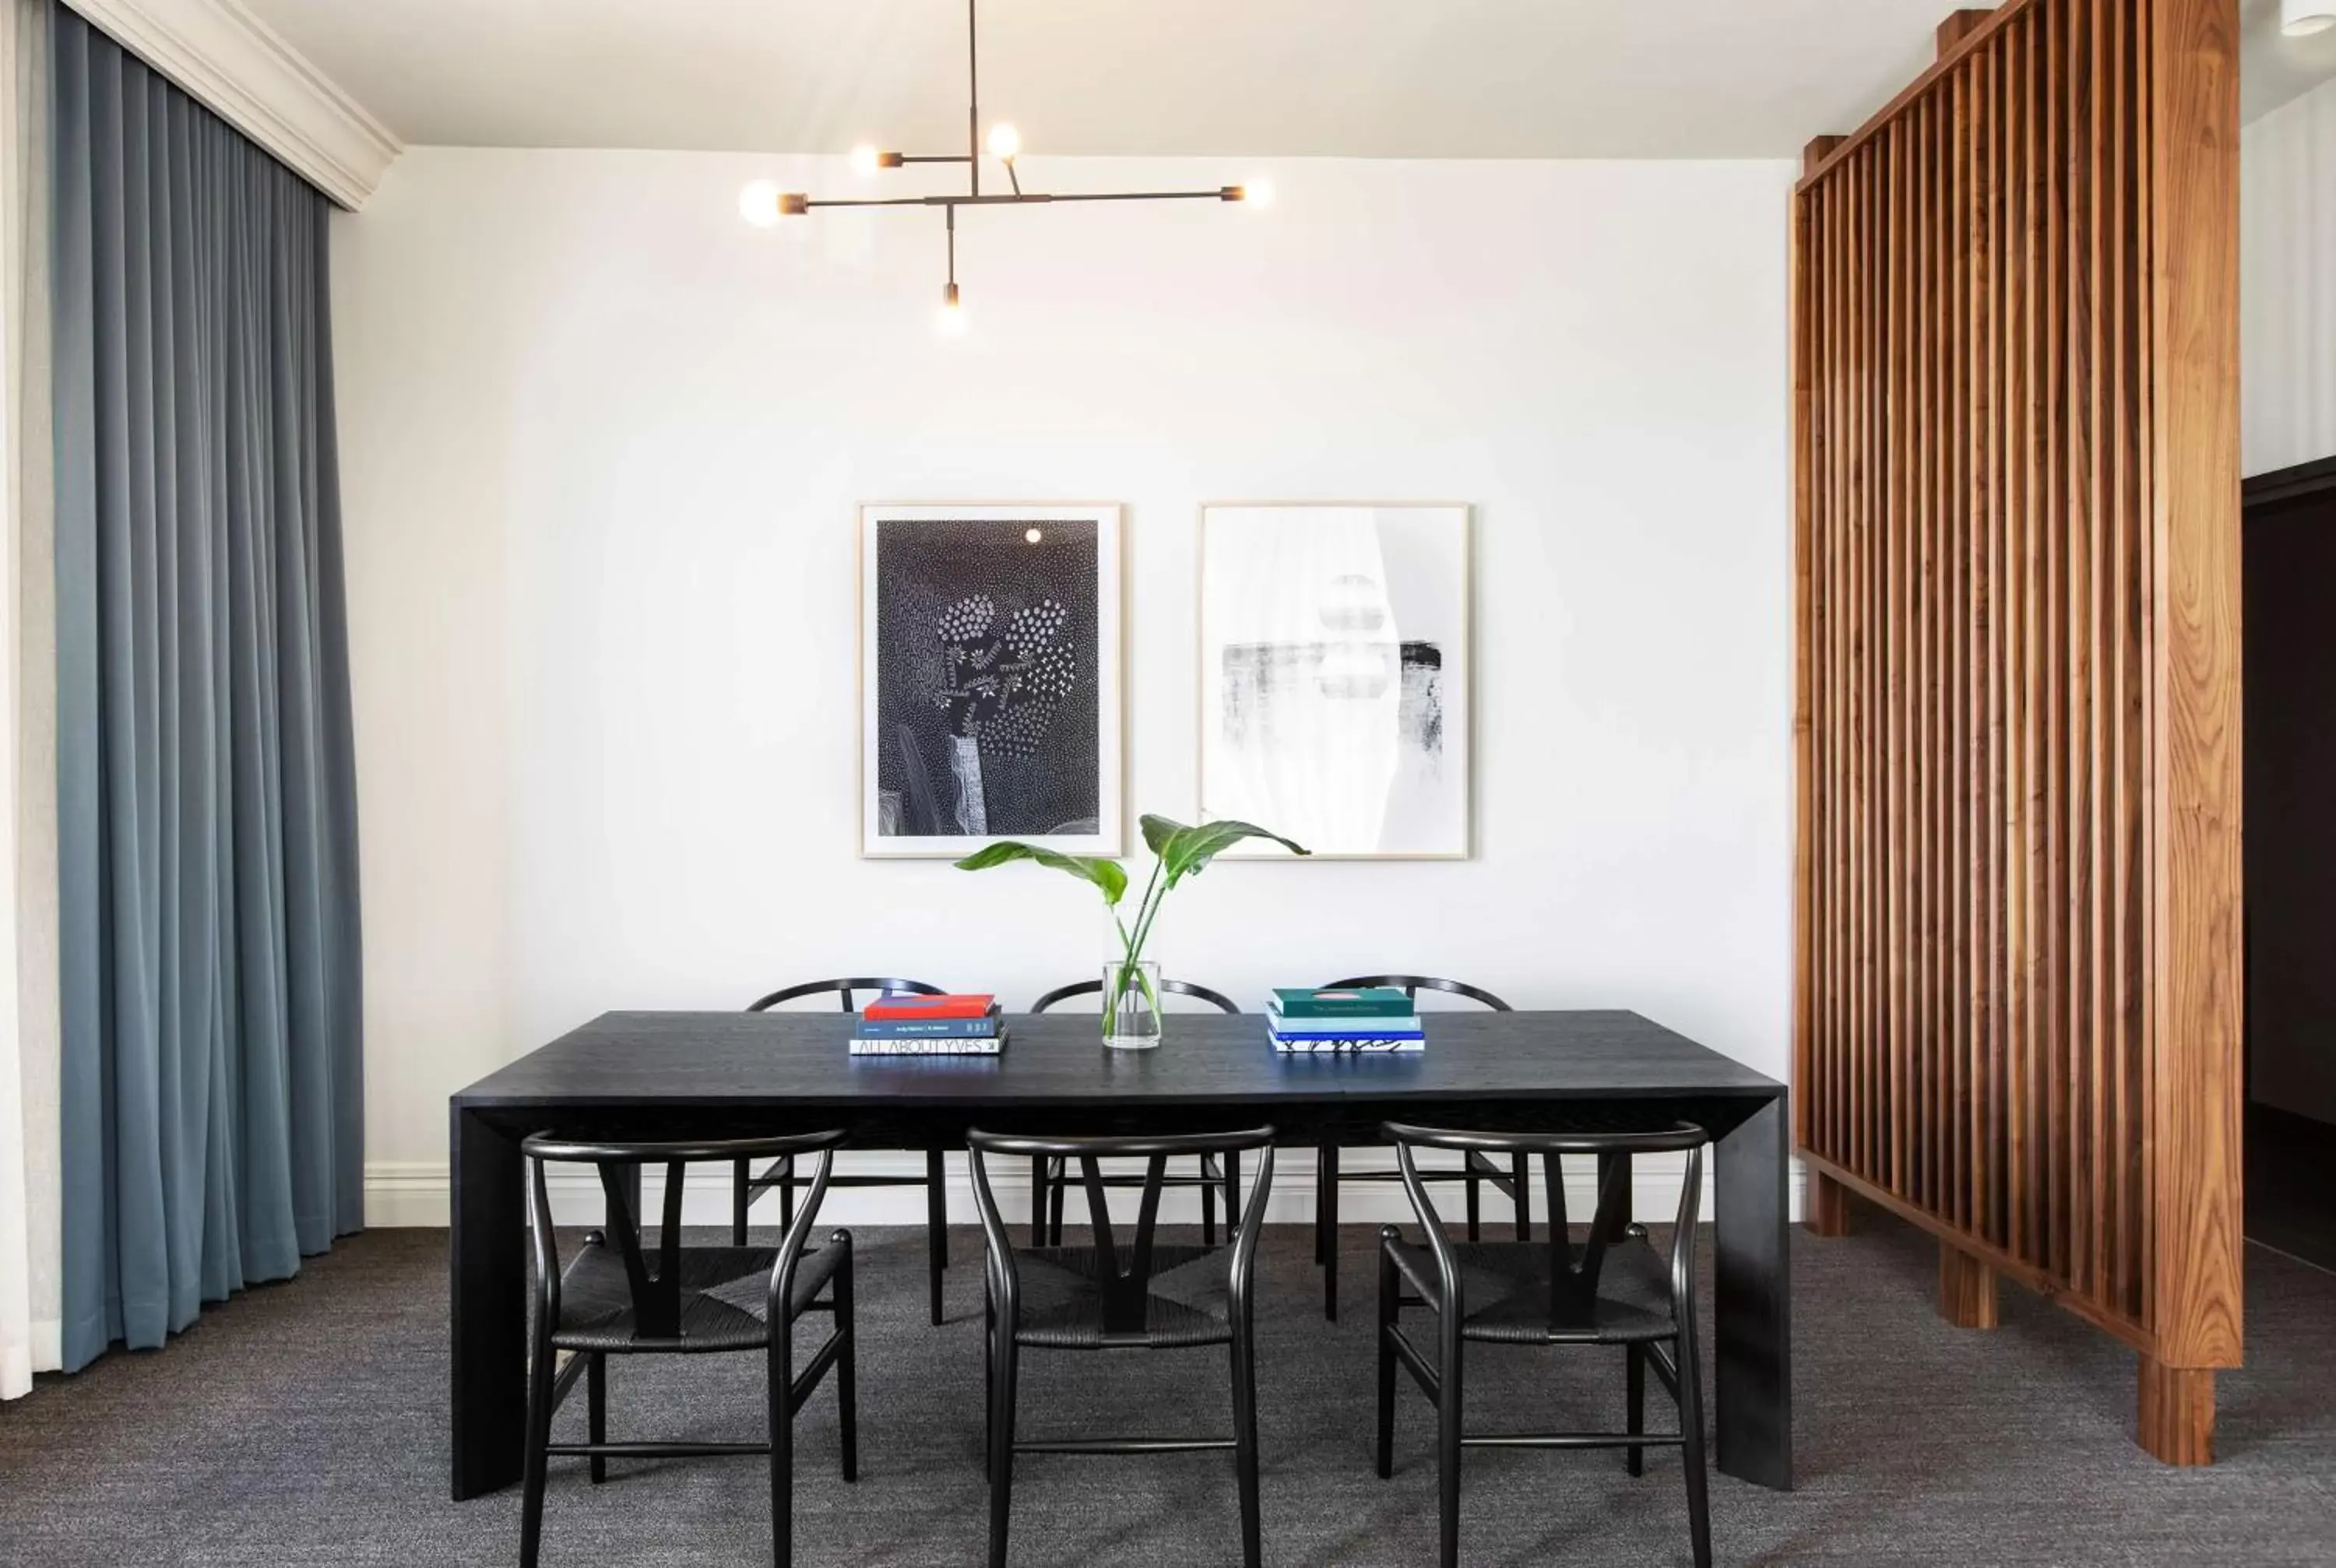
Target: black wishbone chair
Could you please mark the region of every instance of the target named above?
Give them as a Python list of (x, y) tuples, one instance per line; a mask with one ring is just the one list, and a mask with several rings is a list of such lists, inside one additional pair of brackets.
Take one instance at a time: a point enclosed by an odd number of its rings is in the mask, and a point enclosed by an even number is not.
[[(1462, 1132), (1387, 1124), (1381, 1132), (1397, 1148), (1399, 1169), (1424, 1232), (1424, 1242), (1406, 1242), (1397, 1226), (1382, 1227), (1378, 1288), (1377, 1472), (1391, 1475), (1397, 1366), (1406, 1368), (1437, 1410), (1441, 1564), (1456, 1568), (1461, 1449), (1465, 1446), (1561, 1448), (1624, 1447), (1630, 1474), (1641, 1475), (1645, 1446), (1682, 1448), (1694, 1563), (1708, 1568), (1711, 1563), (1693, 1267), (1706, 1133), (1684, 1123), (1664, 1131), (1537, 1135)], [(1470, 1341), (1516, 1345), (1621, 1345), (1625, 1350), (1627, 1429), (1624, 1433), (1465, 1434), (1463, 1424), (1463, 1346)], [(1449, 1241), (1413, 1155), (1416, 1148), (1543, 1157), (1550, 1224), (1546, 1242), (1459, 1242)], [(1669, 1257), (1658, 1253), (1641, 1226), (1630, 1222), (1631, 1160), (1640, 1154), (1684, 1153), (1687, 1164)], [(1561, 1157), (1571, 1153), (1598, 1157), (1598, 1201), (1579, 1243), (1568, 1225)], [(1680, 1420), (1678, 1433), (1648, 1435), (1644, 1430), (1644, 1380), (1650, 1364), (1674, 1398)], [(1401, 1311), (1424, 1305), (1436, 1317), (1435, 1348), (1424, 1350), (1401, 1331)]]
[[(1031, 1222), (1033, 1244), (1061, 1243), (1067, 1169), (1063, 1160), (1033, 1160)], [(1217, 1193), (1223, 1191), (1228, 1229), (1237, 1221), (1237, 1197), (1220, 1161), (1205, 1154), (1197, 1159), (1198, 1171), (1191, 1175), (1170, 1174), (1163, 1180), (1169, 1188), (1200, 1187), (1202, 1194), (1203, 1243), (1215, 1245)], [(1165, 978), (1160, 982), (1163, 992), (1193, 998), (1229, 1015), (1238, 1015), (1241, 1008), (1226, 995), (1202, 985)], [(1042, 1014), (1060, 1003), (1083, 996), (1101, 996), (1104, 981), (1099, 978), (1061, 986), (1040, 996), (1029, 1010)], [(1145, 1178), (1132, 1173), (1104, 1177), (1106, 1187), (1141, 1188)]]
[[(528, 1203), (537, 1283), (524, 1451), (521, 1568), (537, 1568), (549, 1456), (586, 1456), (592, 1484), (605, 1480), (607, 1459), (768, 1455), (774, 1549), (777, 1568), (792, 1563), (793, 1418), (832, 1367), (836, 1374), (842, 1476), (856, 1480), (856, 1425), (851, 1236), (838, 1229), (817, 1251), (805, 1245), (830, 1183), (832, 1151), (846, 1136), (841, 1131), (691, 1144), (603, 1144), (535, 1135), (521, 1145), (530, 1171)], [(767, 1356), (767, 1442), (608, 1442), (606, 1432), (606, 1357), (754, 1351)], [(776, 1248), (684, 1246), (680, 1239), (684, 1174), (689, 1164), (774, 1158), (801, 1159), (816, 1154), (805, 1199)], [(594, 1230), (563, 1269), (546, 1193), (545, 1162), (592, 1164), (607, 1195), (607, 1232)], [(646, 1249), (634, 1211), (642, 1165), (665, 1166), (664, 1209), (654, 1251)], [(588, 1442), (552, 1444), (552, 1416), (580, 1374), (588, 1383)], [(793, 1367), (792, 1328), (799, 1317), (832, 1313), (832, 1329), (798, 1373)], [(559, 1350), (572, 1352), (566, 1368), (554, 1368)]]
[[(1231, 1448), (1234, 1454), (1241, 1517), (1243, 1563), (1257, 1568), (1261, 1550), (1252, 1300), (1255, 1256), (1273, 1172), (1272, 1129), (1224, 1134), (1110, 1137), (1027, 1137), (974, 1131), (968, 1134), (975, 1193), (988, 1245), (987, 1368), (991, 1568), (1005, 1568), (1014, 1454), (1145, 1454)], [(1018, 1440), (1015, 1435), (1017, 1359), (1025, 1349), (1088, 1351), (1182, 1349), (1216, 1345), (1231, 1349), (1233, 1435), (1230, 1439), (1185, 1437)], [(1089, 1206), (1092, 1245), (1034, 1245), (1017, 1252), (991, 1189), (986, 1159), (990, 1156), (1077, 1162)], [(1156, 1220), (1169, 1159), (1209, 1155), (1221, 1160), (1237, 1187), (1242, 1153), (1258, 1151), (1259, 1173), (1226, 1249), (1159, 1242)], [(1100, 1163), (1112, 1158), (1143, 1158), (1147, 1170), (1133, 1237), (1123, 1242), (1110, 1222)]]
[[(1317, 1151), (1316, 1262), (1324, 1269), (1324, 1317), (1334, 1321), (1338, 1315), (1338, 1190), (1341, 1183), (1389, 1183), (1402, 1180), (1397, 1170), (1340, 1172), (1339, 1148), (1328, 1143)], [(1471, 1242), (1481, 1239), (1481, 1184), (1487, 1181), (1512, 1200), (1517, 1240), (1531, 1239), (1530, 1189), (1523, 1155), (1514, 1157), (1505, 1174), (1484, 1154), (1470, 1152), (1458, 1168), (1421, 1170), (1420, 1179), (1432, 1183), (1465, 1182), (1467, 1232)], [(1326, 990), (1382, 987), (1400, 989), (1416, 1002), (1421, 989), (1462, 997), (1495, 1011), (1514, 1011), (1507, 1002), (1487, 990), (1450, 979), (1401, 974), (1359, 976), (1330, 983)]]
[[(837, 1188), (921, 1186), (926, 1190), (930, 1321), (936, 1326), (943, 1321), (944, 1275), (948, 1261), (946, 1177), (943, 1150), (925, 1150), (925, 1173), (920, 1176), (838, 1174), (831, 1183)], [(783, 988), (754, 1001), (746, 1010), (758, 1013), (788, 1002), (813, 996), (837, 995), (843, 1013), (855, 1012), (855, 992), (932, 996), (945, 994), (943, 989), (925, 982), (902, 979), (853, 978), (811, 981)], [(756, 1175), (749, 1161), (740, 1160), (734, 1168), (733, 1245), (745, 1245), (748, 1209), (761, 1193), (775, 1188), (781, 1194), (781, 1226), (793, 1223), (795, 1187), (801, 1179), (791, 1158), (780, 1158)]]

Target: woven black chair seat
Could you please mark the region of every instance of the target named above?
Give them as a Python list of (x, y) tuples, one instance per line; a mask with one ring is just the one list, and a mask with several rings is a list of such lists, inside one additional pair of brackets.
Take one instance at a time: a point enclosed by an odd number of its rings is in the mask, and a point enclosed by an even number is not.
[[(746, 1349), (767, 1345), (770, 1332), (765, 1320), (770, 1277), (780, 1255), (776, 1248), (687, 1247), (680, 1249), (680, 1333), (677, 1339), (642, 1339), (636, 1337), (636, 1315), (623, 1258), (608, 1244), (587, 1242), (562, 1271), (560, 1312), (550, 1340), (555, 1348), (588, 1351)], [(833, 1245), (803, 1252), (792, 1286), (789, 1320), (802, 1313), (833, 1274), (845, 1249)]]
[[(1101, 1252), (1092, 1245), (1029, 1248), (1016, 1253), (1021, 1266), (1022, 1299), (1016, 1343), (1050, 1349), (1173, 1348), (1229, 1343), (1231, 1337), (1226, 1298), (1226, 1248), (1156, 1244), (1152, 1251), (1153, 1272), (1146, 1293), (1144, 1330), (1140, 1334), (1106, 1331)], [(1119, 1249), (1124, 1268), (1132, 1249)]]
[[(1669, 1339), (1677, 1332), (1671, 1313), (1668, 1262), (1642, 1235), (1635, 1234), (1607, 1245), (1592, 1296), (1579, 1300), (1570, 1290), (1552, 1329), (1552, 1248), (1545, 1242), (1455, 1242), (1452, 1249), (1460, 1264), (1464, 1339), (1489, 1342), (1543, 1344), (1554, 1338), (1618, 1343)], [(1392, 1238), (1384, 1244), (1404, 1281), (1433, 1310), (1441, 1312), (1441, 1283), (1434, 1254), (1426, 1244)]]

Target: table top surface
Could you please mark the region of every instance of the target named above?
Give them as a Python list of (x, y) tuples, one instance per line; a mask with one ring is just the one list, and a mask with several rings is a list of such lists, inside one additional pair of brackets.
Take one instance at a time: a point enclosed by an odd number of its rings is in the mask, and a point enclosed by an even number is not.
[(847, 1053), (853, 1018), (835, 1012), (608, 1012), (454, 1095), (457, 1109), (659, 1107), (1034, 1105), (1104, 1102), (1222, 1106), (1560, 1100), (1565, 1099), (1740, 1098), (1754, 1105), (1783, 1096), (1784, 1085), (1630, 1011), (1435, 1012), (1426, 1015), (1426, 1049), (1409, 1054), (1280, 1056), (1270, 1047), (1261, 1014), (1170, 1013), (1162, 1047), (1134, 1053), (1104, 1048), (1095, 1012), (1079, 1009), (1007, 1017), (1007, 1046), (996, 1057), (852, 1057)]

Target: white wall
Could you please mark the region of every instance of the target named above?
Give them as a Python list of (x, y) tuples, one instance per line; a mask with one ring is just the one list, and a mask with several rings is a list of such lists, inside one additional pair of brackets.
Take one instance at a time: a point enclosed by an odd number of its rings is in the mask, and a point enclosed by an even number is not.
[(2336, 455), (2336, 82), (2330, 82), (2244, 128), (2242, 141), (2243, 458), (2246, 474), (2261, 473)]
[[(1131, 811), (1194, 808), (1195, 512), (1203, 499), (1460, 499), (1477, 509), (1477, 858), (1455, 864), (1226, 864), (1175, 895), (1154, 944), (1168, 969), (1251, 998), (1265, 987), (1386, 965), (1462, 975), (1529, 1006), (1629, 1006), (1780, 1076), (1789, 1030), (1789, 560), (1785, 334), (1786, 164), (1289, 161), (1268, 211), (1194, 203), (971, 213), (959, 240), (971, 336), (934, 336), (943, 240), (935, 215), (832, 213), (757, 232), (735, 217), (736, 190), (756, 174), (822, 193), (852, 188), (842, 161), (714, 155), (418, 149), (399, 161), (364, 215), (336, 219), (335, 305), (366, 903), (368, 1129), (377, 1220), (443, 1216), (446, 1095), (605, 1008), (735, 1007), (781, 980), (884, 969), (1022, 999), (1095, 965), (1103, 920), (1082, 887), (1033, 868), (987, 872), (855, 859), (854, 504), (864, 500), (1118, 500), (1128, 506)], [(1065, 189), (1212, 186), (1254, 171), (1247, 163), (1033, 159), (1029, 174)]]

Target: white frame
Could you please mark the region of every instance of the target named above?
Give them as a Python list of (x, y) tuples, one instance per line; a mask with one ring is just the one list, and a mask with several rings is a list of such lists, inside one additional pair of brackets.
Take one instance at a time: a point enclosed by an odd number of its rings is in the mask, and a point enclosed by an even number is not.
[(1461, 701), (1461, 722), (1454, 726), (1462, 776), (1460, 787), (1461, 833), (1457, 848), (1432, 851), (1361, 851), (1309, 847), (1312, 852), (1304, 857), (1273, 853), (1254, 843), (1233, 846), (1220, 858), (1283, 860), (1295, 863), (1334, 861), (1455, 862), (1474, 859), (1476, 830), (1475, 755), (1475, 735), (1474, 511), (1467, 502), (1409, 501), (1212, 501), (1200, 506), (1195, 574), (1195, 718), (1194, 786), (1197, 820), (1205, 820), (1212, 811), (1207, 791), (1212, 673), (1208, 666), (1213, 644), (1208, 624), (1209, 539), (1212, 514), (1267, 511), (1355, 510), (1453, 512), (1459, 533), (1459, 641), (1463, 662), (1456, 688)]
[(857, 786), (861, 859), (956, 859), (1011, 834), (887, 837), (879, 836), (873, 791), (879, 774), (875, 684), (869, 678), (877, 618), (875, 554), (879, 524), (965, 520), (1023, 522), (1086, 522), (1096, 527), (1095, 638), (1097, 704), (1098, 833), (1030, 835), (1024, 841), (1066, 852), (1117, 856), (1125, 853), (1124, 629), (1123, 508), (1119, 503), (867, 502), (859, 506), (857, 671), (860, 703), (860, 741)]

